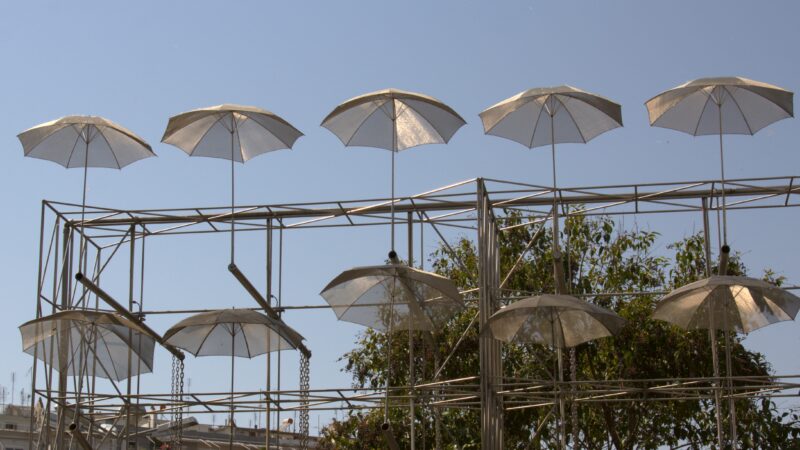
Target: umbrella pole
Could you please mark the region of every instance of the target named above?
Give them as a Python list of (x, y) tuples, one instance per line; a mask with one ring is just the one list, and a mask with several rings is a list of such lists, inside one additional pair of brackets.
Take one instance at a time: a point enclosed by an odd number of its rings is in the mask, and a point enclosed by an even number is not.
[[(723, 435), (723, 428), (721, 412), (721, 399), (719, 387), (719, 380), (720, 374), (718, 356), (718, 352), (714, 319), (714, 315), (710, 314), (709, 338), (711, 342), (713, 375), (715, 380), (713, 384), (715, 404), (715, 413), (717, 433), (718, 448), (722, 449), (724, 444)], [(713, 304), (711, 304), (709, 308), (713, 311)], [(713, 297), (710, 302), (714, 302)]]
[(727, 380), (727, 384), (729, 399), (729, 406), (730, 416), (729, 420), (730, 426), (730, 432), (731, 448), (736, 449), (738, 448), (738, 435), (736, 410), (732, 382), (733, 368), (732, 364), (730, 331), (728, 328), (728, 320), (727, 313), (724, 317), (725, 331), (724, 329), (725, 347), (726, 370)]
[(559, 423), (559, 427), (560, 449), (566, 450), (566, 433), (564, 417), (565, 417), (565, 405), (563, 397), (561, 394), (561, 384), (563, 381), (563, 352), (560, 346), (557, 349), (558, 379), (559, 383), (558, 394), (559, 414), (560, 418)]
[(395, 153), (396, 153), (393, 149), (391, 152), (392, 155), (391, 160), (391, 212), (391, 246), (390, 250), (393, 251), (395, 250)]
[(234, 149), (234, 139), (235, 121), (235, 117), (231, 115), (232, 119), (231, 136), (231, 214), (230, 218), (231, 222), (231, 264), (234, 264), (235, 248), (235, 223), (234, 216), (235, 194), (235, 172)]
[(78, 265), (80, 268), (84, 257), (84, 253), (85, 225), (84, 227), (85, 219), (85, 210), (87, 189), (88, 167), (88, 161), (90, 133), (89, 126), (85, 128), (86, 132), (85, 139), (86, 143), (85, 148), (85, 153), (82, 196), (81, 213), (81, 234), (79, 260)]
[(409, 336), (409, 383), (410, 387), (409, 406), (410, 436), (410, 449), (415, 450), (415, 392), (414, 388), (415, 380), (415, 371), (414, 350), (413, 335), (410, 317), (409, 318), (408, 334)]
[(718, 102), (719, 115), (718, 113), (719, 123), (719, 137), (720, 159), (722, 194), (722, 208), (723, 238), (723, 245), (727, 245), (727, 217), (726, 204), (725, 181), (724, 159), (723, 140), (722, 113), (722, 109), (721, 98)]
[[(233, 450), (234, 430), (234, 379), (235, 359), (235, 331), (232, 331), (231, 336), (231, 372), (230, 391), (231, 395), (230, 400), (230, 412), (229, 421), (230, 431), (229, 446), (229, 450)], [(234, 324), (231, 324), (232, 328), (234, 327)]]

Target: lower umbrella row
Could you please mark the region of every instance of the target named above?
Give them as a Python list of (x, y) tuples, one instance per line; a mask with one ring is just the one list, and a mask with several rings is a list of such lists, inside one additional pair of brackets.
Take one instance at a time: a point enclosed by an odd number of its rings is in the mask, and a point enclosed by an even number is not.
[[(465, 308), (463, 298), (452, 281), (439, 275), (413, 268), (399, 262), (395, 255), (390, 255), (391, 263), (386, 265), (354, 268), (339, 275), (321, 293), (340, 319), (384, 331), (431, 331), (442, 328), (453, 316)], [(138, 374), (152, 372), (155, 341), (143, 326), (112, 313), (71, 310), (34, 320), (20, 326), (24, 350), (66, 375), (79, 377), (91, 374), (117, 381)], [(748, 332), (779, 321), (792, 320), (800, 309), (800, 299), (775, 285), (751, 278), (727, 276), (713, 276), (675, 290), (661, 301), (654, 314), (654, 318), (667, 321), (686, 329), (703, 329)], [(616, 313), (568, 295), (541, 295), (520, 300), (496, 312), (481, 332), (506, 342), (539, 343), (555, 348), (560, 358), (561, 350), (618, 333), (626, 322)], [(303, 337), (282, 321), (248, 309), (226, 309), (193, 315), (173, 326), (164, 336), (165, 342), (197, 356), (231, 356), (231, 393), (234, 389), (234, 356), (252, 357), (274, 351), (303, 348)], [(563, 401), (555, 388), (558, 401), (563, 417)], [(233, 421), (231, 416), (231, 443), (233, 438)], [(715, 363), (715, 379), (720, 376)], [(711, 339), (712, 347), (716, 346), (716, 339)], [(391, 354), (386, 362), (391, 365)]]

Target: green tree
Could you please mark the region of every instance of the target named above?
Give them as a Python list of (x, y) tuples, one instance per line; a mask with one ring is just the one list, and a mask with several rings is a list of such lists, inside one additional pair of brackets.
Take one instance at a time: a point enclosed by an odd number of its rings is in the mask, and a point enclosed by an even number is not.
[[(703, 234), (692, 235), (666, 248), (673, 254), (672, 258), (656, 254), (657, 232), (621, 229), (610, 217), (573, 216), (566, 220), (561, 235), (564, 271), (568, 287), (574, 294), (591, 294), (585, 300), (616, 311), (629, 322), (619, 335), (583, 344), (573, 350), (575, 380), (628, 380), (712, 376), (713, 369), (708, 331), (687, 331), (650, 318), (660, 295), (643, 293), (659, 293), (707, 276)], [(576, 435), (581, 448), (646, 449), (683, 445), (687, 448), (716, 448), (715, 406), (713, 400), (671, 401), (649, 401), (645, 393), (637, 401), (579, 404), (564, 419), (573, 444)], [(510, 299), (554, 290), (551, 230), (532, 226), (520, 226), (499, 234), (501, 276), (505, 276), (532, 240), (529, 250), (504, 287), (503, 295)], [(342, 357), (356, 387), (381, 387), (389, 376), (390, 385), (401, 386), (409, 383), (408, 338), (391, 338), (392, 370), (386, 371), (386, 335), (366, 329), (352, 350)], [(800, 427), (795, 414), (780, 412), (770, 398), (737, 400), (740, 448), (795, 448)], [(475, 409), (436, 409), (422, 405), (416, 411), (415, 424), (419, 448), (434, 448), (435, 418), (440, 415), (442, 448), (480, 448), (479, 411)], [(450, 353), (476, 315), (475, 302), (430, 338), (416, 332), (414, 336), (416, 380), (431, 380), (437, 365)], [(344, 420), (335, 420), (322, 432), (323, 448), (355, 449), (386, 448), (377, 427), (383, 422), (383, 410), (352, 413)], [(556, 421), (547, 419), (548, 407), (508, 411), (505, 416), (505, 442), (508, 449), (552, 448), (556, 447)], [(550, 349), (534, 344), (503, 346), (504, 376), (529, 380), (551, 380), (554, 356)], [(474, 243), (464, 237), (449, 249), (442, 247), (431, 255), (434, 270), (452, 279), (463, 291), (477, 287), (477, 253)], [(478, 375), (478, 327), (471, 327), (438, 378), (442, 380)], [(731, 345), (735, 375), (770, 375), (771, 367), (761, 354), (749, 352), (736, 337)], [(391, 409), (391, 423), (401, 447), (408, 448), (409, 432), (407, 410)], [(745, 275), (746, 270), (737, 254), (732, 256), (728, 273)], [(523, 218), (511, 214), (508, 224), (521, 223)], [(783, 281), (768, 270), (764, 276), (775, 282)], [(565, 379), (570, 379), (570, 364), (565, 364)], [(532, 441), (531, 437), (539, 425), (543, 425)], [(721, 333), (715, 337), (723, 345)]]

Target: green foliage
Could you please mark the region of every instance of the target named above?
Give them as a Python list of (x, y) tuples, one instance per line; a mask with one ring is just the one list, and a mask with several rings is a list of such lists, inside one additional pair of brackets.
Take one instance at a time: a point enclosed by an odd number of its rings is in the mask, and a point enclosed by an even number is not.
[[(666, 323), (650, 319), (660, 295), (643, 293), (660, 293), (705, 277), (716, 268), (706, 260), (704, 236), (698, 233), (666, 247), (671, 257), (656, 254), (657, 232), (620, 229), (611, 218), (568, 217), (560, 235), (566, 284), (573, 294), (599, 294), (585, 300), (616, 311), (629, 322), (619, 335), (583, 344), (575, 349), (577, 380), (630, 380), (712, 376), (712, 362), (708, 331), (686, 331)], [(579, 404), (576, 425), (569, 413), (565, 419), (568, 433), (577, 428), (581, 448), (647, 449), (683, 445), (687, 448), (715, 448), (716, 429), (714, 401), (648, 401), (645, 393), (638, 401)], [(530, 242), (530, 248), (503, 288), (502, 297), (512, 299), (554, 290), (552, 234), (548, 228), (520, 226), (499, 234), (501, 279), (509, 272)], [(385, 334), (368, 330), (363, 333), (353, 350), (343, 356), (346, 371), (352, 374), (354, 386), (380, 387), (388, 380), (395, 387), (409, 384), (408, 333), (396, 333), (390, 341)], [(796, 415), (780, 412), (770, 399), (737, 400), (740, 448), (793, 448), (800, 430)], [(435, 416), (440, 413), (442, 448), (480, 448), (479, 410), (475, 409), (436, 409), (423, 406), (416, 409), (417, 448), (434, 448)], [(431, 380), (439, 364), (450, 353), (476, 316), (476, 296), (472, 293), (470, 307), (431, 337), (414, 333), (416, 382)], [(323, 448), (352, 449), (386, 448), (377, 427), (383, 420), (383, 410), (351, 413), (346, 419), (333, 421), (323, 432)], [(554, 448), (556, 444), (555, 420), (547, 421), (534, 441), (530, 438), (548, 413), (548, 408), (532, 408), (505, 413), (506, 449)], [(433, 270), (452, 279), (463, 290), (478, 288), (477, 250), (471, 241), (463, 237), (449, 249), (442, 247), (431, 255)], [(553, 352), (541, 345), (504, 345), (503, 360), (504, 376), (529, 380), (551, 380), (554, 364)], [(471, 326), (438, 379), (444, 380), (477, 375), (479, 371), (477, 326)], [(769, 375), (770, 367), (761, 354), (748, 351), (734, 338), (732, 352), (735, 375)], [(409, 432), (407, 410), (391, 408), (390, 418), (401, 448), (408, 448)], [(733, 254), (729, 263), (729, 273), (737, 275), (747, 273), (738, 254)], [(505, 225), (521, 224), (524, 218), (511, 213)], [(784, 280), (768, 270), (763, 278), (779, 283)], [(387, 345), (391, 341), (392, 371), (387, 370)], [(721, 348), (725, 341), (721, 334), (715, 336)], [(570, 379), (569, 364), (565, 364), (565, 379)]]

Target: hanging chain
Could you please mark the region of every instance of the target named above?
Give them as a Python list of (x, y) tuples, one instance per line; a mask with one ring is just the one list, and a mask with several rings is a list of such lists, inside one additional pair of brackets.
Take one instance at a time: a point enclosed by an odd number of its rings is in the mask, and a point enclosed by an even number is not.
[(301, 444), (300, 448), (303, 450), (308, 450), (309, 426), (309, 413), (308, 409), (309, 403), (310, 375), (310, 363), (309, 359), (306, 355), (302, 355), (300, 361), (300, 402), (302, 406), (299, 419), (299, 425)]
[(172, 415), (172, 424), (170, 434), (170, 449), (180, 449), (182, 445), (183, 410), (182, 405), (184, 389), (184, 362), (173, 355), (172, 364), (171, 397)]

